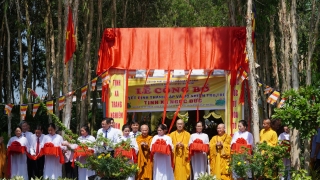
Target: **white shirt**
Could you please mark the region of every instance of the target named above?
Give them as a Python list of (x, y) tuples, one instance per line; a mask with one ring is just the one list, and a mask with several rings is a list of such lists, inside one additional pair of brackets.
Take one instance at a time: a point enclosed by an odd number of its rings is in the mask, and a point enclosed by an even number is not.
[(159, 136), (161, 135), (156, 135), (152, 138), (151, 147), (150, 145), (150, 150), (152, 150), (152, 145), (157, 141), (155, 140), (161, 139), (165, 140), (167, 145), (170, 145), (172, 150), (173, 148), (172, 140), (169, 136), (165, 135)]
[(138, 130), (135, 134), (132, 130), (129, 134), (129, 135), (131, 138), (135, 138), (136, 140), (137, 136), (141, 135), (141, 132), (139, 131)]
[(53, 136), (50, 134), (46, 135), (45, 134), (45, 138), (44, 143), (49, 143), (49, 142), (53, 143), (55, 147), (59, 147), (57, 146), (61, 147), (63, 140), (63, 138), (58, 134), (53, 135)]
[(249, 132), (247, 131), (243, 132), (239, 131), (235, 133), (232, 138), (231, 145), (235, 143), (236, 143), (236, 142), (238, 138), (242, 138), (246, 140), (248, 145), (249, 145), (253, 146), (254, 144), (253, 139), (253, 135)]
[(19, 142), (21, 145), (21, 146), (25, 146), (27, 149), (28, 151), (29, 149), (28, 143), (29, 145), (27, 138), (22, 136), (22, 135), (19, 137), (15, 136), (10, 138), (9, 143), (8, 141), (7, 147), (8, 147), (15, 141)]
[(278, 138), (279, 141), (286, 140), (290, 140), (290, 135), (288, 133), (284, 132), (280, 134)]
[[(122, 135), (118, 133), (120, 132), (116, 132), (118, 131), (110, 126), (108, 130), (104, 130), (103, 128), (100, 128), (97, 133), (97, 139), (101, 133), (103, 137), (106, 137), (107, 134), (107, 139), (109, 139), (113, 144), (117, 144), (116, 143), (119, 137), (120, 136)], [(110, 151), (114, 150), (110, 147), (107, 147), (105, 148), (109, 151)]]
[[(38, 138), (34, 133), (31, 137), (32, 142), (31, 143), (30, 151), (31, 155), (36, 155), (37, 146), (37, 142)], [(39, 141), (39, 152), (40, 152), (44, 145), (45, 141), (45, 135), (43, 134), (41, 134)]]
[(136, 154), (138, 151), (138, 146), (135, 138), (130, 137), (130, 135), (128, 136), (123, 136), (119, 137), (117, 143), (119, 143), (123, 141), (128, 141), (126, 140), (130, 139), (130, 147), (135, 149)]
[(22, 132), (21, 136), (23, 136), (27, 138), (28, 142), (28, 147), (31, 147), (32, 145), (32, 139), (33, 133), (26, 131), (27, 132)]
[(71, 162), (73, 161), (74, 149), (75, 149), (79, 146), (76, 144), (71, 144), (66, 141), (61, 142), (64, 144), (66, 144), (69, 146), (62, 146), (62, 149), (65, 150), (64, 157), (66, 163), (70, 161)]
[(194, 140), (199, 139), (203, 141), (203, 144), (209, 144), (209, 138), (207, 134), (203, 133), (195, 133), (190, 136), (189, 145), (190, 147), (191, 142), (192, 144)]
[(82, 136), (78, 137), (78, 141), (80, 141), (82, 143), (91, 143), (95, 142), (95, 137), (91, 136), (92, 135), (88, 135), (86, 136)]

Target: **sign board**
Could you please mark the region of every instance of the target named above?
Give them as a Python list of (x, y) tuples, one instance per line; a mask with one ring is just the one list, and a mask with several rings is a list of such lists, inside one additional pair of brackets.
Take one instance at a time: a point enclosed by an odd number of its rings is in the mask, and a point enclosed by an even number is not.
[[(128, 101), (127, 112), (145, 112), (152, 111), (150, 112), (163, 111), (164, 109), (165, 93), (166, 89), (166, 85), (167, 77), (149, 77), (146, 83), (146, 78), (142, 78), (128, 79)], [(207, 85), (208, 86), (204, 87), (201, 99), (199, 100), (201, 89), (205, 83), (207, 76), (191, 76), (190, 79), (188, 89), (181, 108), (181, 111), (191, 110), (195, 110), (199, 101), (199, 110), (221, 109), (225, 109), (225, 94), (226, 78), (213, 76), (208, 79)], [(182, 97), (185, 87), (187, 81), (187, 77), (174, 77), (170, 78), (167, 111), (176, 111), (177, 107), (178, 107)]]

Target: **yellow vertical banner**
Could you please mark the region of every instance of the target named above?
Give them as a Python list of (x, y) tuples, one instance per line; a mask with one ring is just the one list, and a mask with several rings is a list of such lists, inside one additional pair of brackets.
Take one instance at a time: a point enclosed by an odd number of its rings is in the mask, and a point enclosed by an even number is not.
[[(241, 91), (241, 85), (237, 79), (237, 83), (234, 88), (233, 93), (233, 101), (232, 103), (231, 101), (231, 96), (230, 75), (231, 74), (227, 75), (227, 99), (226, 106), (227, 104), (226, 111), (226, 118), (225, 122), (226, 128), (226, 132), (231, 135), (233, 135), (237, 130), (238, 132), (238, 122), (242, 119), (243, 115), (242, 108), (244, 107), (239, 102)], [(233, 106), (233, 112), (229, 112), (231, 111), (231, 102), (232, 104)], [(232, 116), (232, 120), (231, 122), (231, 118)]]
[(115, 123), (114, 127), (118, 129), (121, 129), (124, 124), (125, 120), (124, 121), (125, 115), (125, 105), (126, 107), (125, 100), (125, 75), (121, 73), (117, 74), (112, 74), (110, 79), (109, 88), (109, 101), (107, 106), (108, 110), (107, 113), (108, 111), (107, 117), (109, 117), (113, 118)]

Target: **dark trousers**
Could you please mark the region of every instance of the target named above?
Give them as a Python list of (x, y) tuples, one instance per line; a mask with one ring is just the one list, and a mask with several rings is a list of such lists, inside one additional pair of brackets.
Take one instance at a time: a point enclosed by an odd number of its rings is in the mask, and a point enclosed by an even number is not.
[(31, 180), (31, 177), (34, 177), (33, 170), (33, 160), (31, 160), (28, 156), (27, 158), (27, 168), (29, 180)]
[[(39, 178), (43, 176), (44, 164), (45, 160), (45, 156), (43, 156), (41, 157), (36, 160), (31, 160), (30, 158), (28, 165), (28, 171), (29, 179), (34, 178), (35, 180), (35, 177), (39, 177)], [(29, 167), (31, 167), (30, 172), (29, 174)]]
[(71, 166), (72, 162), (69, 162), (65, 163), (65, 168), (66, 178), (71, 178), (73, 179), (78, 177), (78, 168), (76, 165), (74, 168)]
[(320, 159), (316, 159), (316, 161), (314, 165), (314, 170), (316, 170), (319, 174), (320, 172)]

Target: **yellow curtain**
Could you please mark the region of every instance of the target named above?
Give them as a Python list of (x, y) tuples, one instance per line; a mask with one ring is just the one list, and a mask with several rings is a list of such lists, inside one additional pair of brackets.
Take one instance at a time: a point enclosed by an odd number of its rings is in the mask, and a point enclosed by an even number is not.
[(202, 117), (205, 119), (207, 119), (211, 116), (215, 118), (215, 119), (219, 119), (221, 118), (224, 123), (225, 121), (225, 110), (218, 110), (210, 112)]

